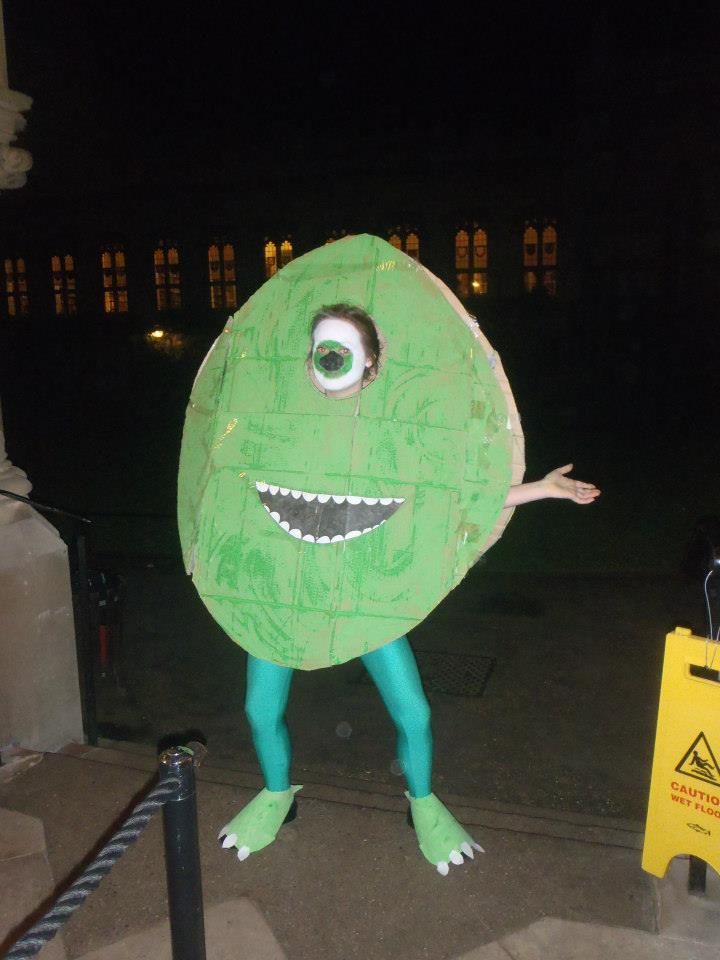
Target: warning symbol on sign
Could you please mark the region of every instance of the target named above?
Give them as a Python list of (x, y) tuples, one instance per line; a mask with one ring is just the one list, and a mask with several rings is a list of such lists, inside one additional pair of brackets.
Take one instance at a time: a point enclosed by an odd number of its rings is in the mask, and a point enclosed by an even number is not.
[(701, 732), (696, 738), (679, 763), (675, 768), (676, 772), (712, 784), (720, 786), (720, 768), (705, 735)]

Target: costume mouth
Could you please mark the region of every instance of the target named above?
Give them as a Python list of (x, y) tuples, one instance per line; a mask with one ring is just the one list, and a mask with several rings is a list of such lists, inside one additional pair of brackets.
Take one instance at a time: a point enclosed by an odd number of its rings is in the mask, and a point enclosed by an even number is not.
[(367, 497), (309, 492), (271, 485), (258, 480), (255, 485), (261, 502), (272, 519), (290, 536), (310, 543), (329, 544), (354, 539), (369, 533), (386, 522), (404, 502), (404, 498), (386, 497)]

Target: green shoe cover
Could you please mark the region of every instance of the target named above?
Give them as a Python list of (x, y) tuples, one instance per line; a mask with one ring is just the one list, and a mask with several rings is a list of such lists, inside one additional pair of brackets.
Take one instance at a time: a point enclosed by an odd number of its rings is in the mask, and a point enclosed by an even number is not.
[(473, 849), (484, 853), (483, 847), (477, 844), (439, 799), (433, 794), (415, 800), (407, 791), (405, 795), (410, 802), (411, 813), (420, 849), (427, 860), (436, 866), (439, 873), (444, 876), (449, 873), (449, 862), (458, 865), (463, 864), (463, 855), (474, 859)]
[(252, 800), (227, 824), (219, 832), (218, 839), (223, 839), (222, 848), (237, 847), (239, 860), (244, 860), (252, 853), (256, 852), (273, 842), (293, 803), (294, 795), (303, 787), (295, 785), (285, 791), (274, 792), (264, 789)]

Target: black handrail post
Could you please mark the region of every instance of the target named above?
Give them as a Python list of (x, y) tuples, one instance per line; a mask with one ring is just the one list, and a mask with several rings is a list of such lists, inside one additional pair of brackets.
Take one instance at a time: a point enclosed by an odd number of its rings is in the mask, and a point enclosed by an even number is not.
[(177, 790), (164, 804), (163, 817), (169, 912), (173, 960), (206, 960), (202, 887), (198, 835), (194, 759), (192, 751), (174, 747), (163, 752), (160, 756), (161, 773), (169, 773), (180, 781)]

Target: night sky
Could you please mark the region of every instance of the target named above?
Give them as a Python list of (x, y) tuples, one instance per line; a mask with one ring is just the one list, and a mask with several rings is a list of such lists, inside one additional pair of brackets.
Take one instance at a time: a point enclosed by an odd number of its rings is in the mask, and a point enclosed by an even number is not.
[(475, 5), (471, 14), (454, 5), (426, 15), (410, 7), (327, 4), (308, 14), (302, 5), (248, 10), (237, 4), (43, 2), (39, 0), (4, 0), (11, 85), (36, 97), (26, 141), (50, 179), (98, 180), (176, 175), (191, 180), (210, 163), (219, 168), (228, 160), (251, 169), (273, 165), (282, 170), (290, 160), (310, 170), (319, 156), (358, 156), (381, 165), (383, 152), (404, 143), (414, 157), (440, 150), (501, 150), (532, 139), (562, 150), (574, 133), (577, 111), (577, 73), (598, 43), (617, 62), (670, 53), (691, 56), (715, 43), (712, 5), (651, 5), (519, 4)]

